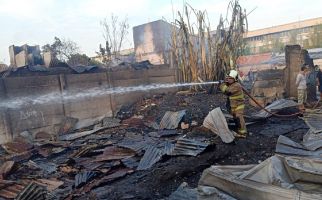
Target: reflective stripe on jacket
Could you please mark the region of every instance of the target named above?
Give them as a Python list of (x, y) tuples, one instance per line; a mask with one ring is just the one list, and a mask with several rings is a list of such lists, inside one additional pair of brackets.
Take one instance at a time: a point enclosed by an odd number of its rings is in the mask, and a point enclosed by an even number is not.
[(237, 82), (232, 83), (234, 84), (228, 85), (225, 83), (220, 85), (220, 90), (225, 94), (228, 96), (230, 102), (231, 110), (232, 112), (239, 110), (244, 109), (245, 105), (244, 104), (244, 99), (245, 101), (244, 94), (242, 88), (242, 86)]

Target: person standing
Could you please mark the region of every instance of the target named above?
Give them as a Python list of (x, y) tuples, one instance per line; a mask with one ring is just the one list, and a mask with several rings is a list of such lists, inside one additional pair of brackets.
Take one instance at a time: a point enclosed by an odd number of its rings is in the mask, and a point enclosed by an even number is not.
[(300, 112), (304, 112), (305, 111), (305, 107), (304, 104), (306, 103), (307, 95), (307, 88), (306, 75), (308, 71), (308, 69), (307, 65), (304, 64), (301, 68), (301, 70), (298, 74), (296, 79), (296, 83), (298, 94), (298, 100), (299, 108)]
[[(319, 69), (319, 70), (316, 77), (316, 84), (317, 84), (320, 95), (320, 102), (322, 99), (322, 72), (320, 68)], [(317, 66), (315, 67), (320, 67), (318, 66)]]
[(237, 137), (244, 138), (246, 138), (247, 132), (247, 131), (244, 118), (244, 110), (245, 106), (244, 101), (245, 101), (242, 86), (237, 82), (238, 78), (238, 72), (235, 70), (231, 70), (229, 74), (225, 79), (225, 82), (220, 85), (219, 87), (222, 92), (226, 95), (227, 95), (227, 108), (229, 111), (233, 116), (234, 121), (237, 128)]

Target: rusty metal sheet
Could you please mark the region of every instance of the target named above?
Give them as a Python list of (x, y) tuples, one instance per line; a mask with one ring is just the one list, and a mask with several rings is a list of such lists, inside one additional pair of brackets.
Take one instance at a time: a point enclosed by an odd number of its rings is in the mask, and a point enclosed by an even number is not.
[(117, 160), (131, 157), (135, 155), (135, 152), (133, 150), (129, 149), (116, 147), (112, 146), (113, 147), (106, 147), (104, 150), (103, 154), (96, 157), (95, 161), (102, 161)]
[(182, 111), (175, 112), (167, 111), (163, 117), (160, 123), (160, 129), (176, 129), (178, 126), (180, 122), (186, 113), (186, 110), (180, 110)]
[(99, 162), (93, 162), (93, 159), (91, 158), (74, 158), (75, 161), (77, 166), (81, 166), (85, 168), (86, 170), (90, 170), (91, 171), (96, 169), (104, 164), (105, 163)]
[(9, 154), (13, 154), (25, 152), (33, 148), (33, 145), (27, 142), (23, 141), (12, 141), (14, 142), (10, 142), (2, 145), (2, 146)]
[(205, 150), (208, 145), (208, 144), (196, 140), (183, 138), (179, 138), (176, 143), (172, 152), (171, 151), (171, 155), (185, 155), (196, 156)]
[(128, 119), (122, 121), (122, 124), (127, 126), (134, 127), (144, 127), (145, 125), (143, 119), (135, 117), (132, 117)]
[(11, 160), (16, 162), (20, 162), (24, 160), (27, 160), (34, 154), (38, 152), (34, 149), (32, 150), (20, 153), (9, 155), (4, 157), (4, 160)]
[(137, 170), (145, 170), (153, 166), (153, 164), (154, 164), (159, 161), (164, 154), (164, 152), (163, 150), (156, 147), (152, 145), (146, 149), (146, 150), (144, 155), (139, 164), (137, 168)]
[(53, 135), (50, 134), (46, 132), (42, 131), (38, 132), (35, 134), (35, 140), (44, 140), (48, 141), (53, 139)]
[(2, 197), (8, 199), (13, 199), (17, 197), (17, 195), (31, 182), (26, 183), (22, 182), (21, 183), (17, 183), (12, 181), (8, 181), (2, 180), (0, 182), (0, 197)]
[(64, 184), (64, 182), (62, 181), (57, 180), (45, 179), (38, 179), (33, 181), (38, 184), (46, 187), (48, 191), (52, 192), (53, 191), (60, 187), (60, 186)]
[(33, 182), (32, 182), (26, 187), (25, 187), (23, 191), (18, 194), (18, 196), (14, 199), (19, 200), (32, 200), (47, 199), (47, 197), (49, 193), (46, 188), (46, 187), (40, 185)]
[(7, 176), (11, 171), (15, 163), (14, 161), (8, 161), (4, 162), (0, 168), (0, 177), (1, 179), (5, 179)]

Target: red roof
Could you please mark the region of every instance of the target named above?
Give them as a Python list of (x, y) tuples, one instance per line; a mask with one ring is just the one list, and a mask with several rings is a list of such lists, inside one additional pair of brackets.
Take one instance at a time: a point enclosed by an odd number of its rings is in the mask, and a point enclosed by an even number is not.
[(264, 53), (266, 54), (260, 54), (244, 56), (240, 56), (237, 60), (237, 62), (238, 66), (242, 66), (257, 65), (261, 64), (266, 61), (270, 60), (272, 57), (273, 56), (269, 53)]

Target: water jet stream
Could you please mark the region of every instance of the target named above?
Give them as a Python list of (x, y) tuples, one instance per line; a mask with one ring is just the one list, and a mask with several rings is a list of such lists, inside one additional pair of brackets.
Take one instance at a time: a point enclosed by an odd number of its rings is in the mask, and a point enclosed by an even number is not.
[(122, 94), (131, 92), (155, 90), (158, 89), (163, 89), (179, 87), (192, 86), (203, 85), (216, 84), (220, 83), (217, 80), (212, 82), (208, 82), (194, 83), (196, 82), (188, 83), (177, 83), (155, 84), (144, 85), (125, 87), (116, 87), (112, 88), (108, 87), (97, 87), (84, 90), (80, 87), (78, 90), (70, 91), (65, 91), (62, 93), (58, 92), (54, 92), (37, 96), (29, 96), (10, 98), (0, 103), (0, 108), (20, 109), (21, 107), (44, 104), (47, 104), (64, 101), (65, 102), (71, 102), (82, 99), (86, 98), (103, 96), (113, 94)]

